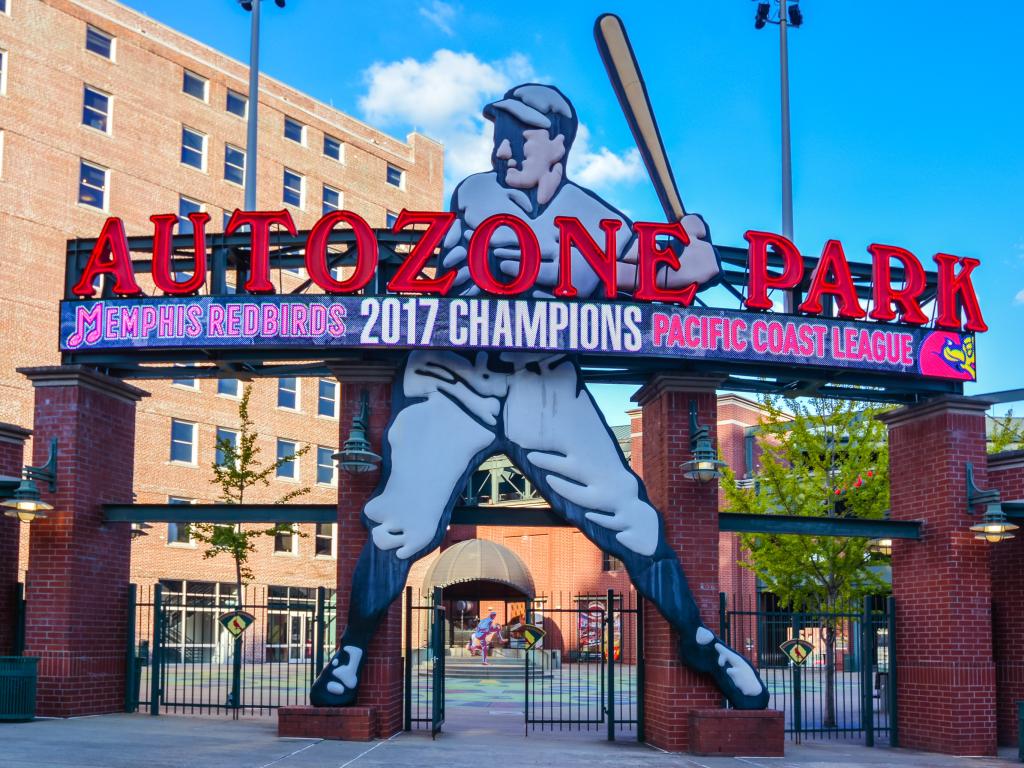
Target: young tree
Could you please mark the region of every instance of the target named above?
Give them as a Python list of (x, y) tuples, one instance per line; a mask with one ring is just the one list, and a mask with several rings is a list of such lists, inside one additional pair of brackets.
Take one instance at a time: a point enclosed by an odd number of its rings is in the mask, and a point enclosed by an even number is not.
[[(887, 433), (885, 426), (874, 417), (882, 407), (818, 398), (808, 404), (795, 400), (764, 399), (765, 414), (756, 440), (761, 453), (754, 487), (742, 487), (727, 468), (723, 485), (729, 511), (753, 514), (882, 519), (889, 504)], [(852, 610), (864, 596), (880, 592), (887, 586), (870, 567), (873, 559), (867, 539), (764, 534), (743, 534), (741, 539), (747, 558), (739, 564), (753, 571), (786, 609), (799, 611), (825, 605), (830, 613)], [(834, 696), (836, 640), (840, 622), (826, 619), (822, 631), (826, 659), (825, 727), (835, 727), (835, 700)]]
[[(240, 425), (236, 442), (221, 438), (217, 442), (217, 459), (212, 463), (213, 481), (220, 489), (219, 501), (231, 504), (245, 504), (247, 492), (255, 487), (268, 486), (279, 467), (304, 455), (309, 449), (308, 445), (301, 448), (292, 455), (284, 456), (265, 466), (259, 456), (261, 449), (257, 442), (259, 437), (249, 413), (249, 405), (252, 387), (247, 385), (239, 402), (238, 411)], [(203, 558), (212, 558), (223, 553), (232, 557), (235, 567), (238, 607), (242, 607), (241, 597), (243, 585), (252, 579), (253, 575), (248, 563), (250, 554), (255, 550), (255, 542), (260, 537), (287, 533), (302, 536), (290, 524), (281, 523), (268, 527), (251, 527), (209, 523), (194, 523), (191, 528), (193, 538), (207, 545)], [(293, 489), (277, 499), (274, 503), (283, 504), (310, 491), (309, 486)]]
[(1009, 409), (1003, 417), (992, 417), (992, 429), (988, 446), (988, 453), (998, 453), (1003, 451), (1024, 449), (1024, 419), (1014, 417), (1013, 410)]

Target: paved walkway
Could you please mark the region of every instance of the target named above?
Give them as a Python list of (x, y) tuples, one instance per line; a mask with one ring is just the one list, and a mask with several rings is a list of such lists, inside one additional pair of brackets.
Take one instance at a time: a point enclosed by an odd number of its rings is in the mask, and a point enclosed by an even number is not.
[(447, 731), (434, 742), (424, 733), (404, 733), (386, 742), (354, 743), (277, 738), (275, 718), (232, 720), (212, 717), (118, 715), (0, 725), (0, 766), (6, 768), (304, 768), (353, 768), (445, 766), (478, 768), (483, 754), (490, 754), (498, 764), (518, 766), (583, 766), (591, 768), (851, 768), (866, 766), (948, 768), (975, 768), (1014, 765), (1015, 752), (1006, 751), (1004, 759), (956, 758), (895, 750), (839, 745), (789, 746), (786, 758), (703, 758), (666, 754), (632, 741), (604, 742), (597, 733), (535, 733), (524, 739), (520, 726), (512, 731), (502, 718), (455, 708)]

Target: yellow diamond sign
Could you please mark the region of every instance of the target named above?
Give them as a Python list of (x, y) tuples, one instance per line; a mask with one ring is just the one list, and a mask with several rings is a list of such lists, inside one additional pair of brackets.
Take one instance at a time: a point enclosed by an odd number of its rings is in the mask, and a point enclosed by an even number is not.
[(810, 656), (813, 650), (813, 644), (803, 639), (795, 638), (783, 642), (779, 647), (788, 658), (796, 665), (801, 666), (805, 663)]
[(221, 615), (218, 620), (233, 637), (237, 638), (250, 626), (256, 621), (253, 615), (241, 610), (236, 610)]

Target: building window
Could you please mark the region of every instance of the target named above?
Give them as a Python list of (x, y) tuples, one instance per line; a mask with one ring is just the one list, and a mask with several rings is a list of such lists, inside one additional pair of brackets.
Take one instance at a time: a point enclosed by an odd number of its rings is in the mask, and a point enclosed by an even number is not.
[(404, 187), (404, 171), (388, 163), (387, 168), (386, 179), (388, 184), (400, 188)]
[(188, 70), (184, 70), (183, 77), (183, 92), (202, 101), (207, 101), (208, 83), (207, 79)]
[(316, 523), (315, 539), (314, 543), (315, 547), (315, 556), (322, 557), (336, 557), (335, 538), (336, 525), (332, 523)]
[(171, 419), (171, 428), (170, 461), (195, 465), (196, 461), (196, 446), (197, 424), (176, 419)]
[[(171, 385), (192, 390), (199, 390), (199, 381), (193, 376), (182, 376), (182, 377), (171, 378)], [(174, 363), (175, 367), (187, 368), (194, 367), (186, 364)]]
[(182, 131), (181, 154), (181, 163), (202, 170), (206, 169), (206, 135), (197, 131), (183, 126)]
[(241, 382), (237, 379), (220, 378), (217, 383), (217, 394), (233, 398), (241, 398)]
[(0, 0), (0, 13), (5, 14), (9, 14), (8, 5), (8, 0)]
[(217, 427), (216, 432), (215, 463), (220, 466), (225, 465), (225, 447), (228, 446), (233, 450), (237, 450), (239, 434), (238, 431), (221, 427)]
[(105, 93), (85, 84), (83, 98), (83, 109), (82, 124), (106, 133), (110, 133), (111, 105), (111, 97)]
[(324, 155), (339, 162), (343, 162), (343, 156), (342, 141), (325, 134), (324, 139), (323, 151)]
[(230, 113), (243, 118), (247, 118), (247, 97), (229, 89), (226, 96), (226, 111)]
[(244, 181), (245, 166), (246, 158), (245, 151), (226, 143), (225, 148), (224, 179), (235, 184), (242, 185)]
[(398, 215), (391, 211), (386, 211), (386, 228), (392, 228), (397, 221)]
[(343, 204), (343, 200), (341, 192), (325, 184), (323, 187), (322, 201), (323, 199), (322, 213), (326, 214), (332, 211), (341, 209)]
[(174, 664), (199, 664), (224, 663), (231, 660), (234, 643), (232, 637), (217, 619), (225, 612), (236, 608), (239, 604), (238, 586), (233, 583), (223, 583), (161, 579), (159, 583), (163, 589), (165, 612), (162, 624), (165, 633), (161, 646), (161, 660)]
[(299, 411), (299, 383), (297, 377), (280, 377), (278, 381), (277, 407), (284, 409), (295, 411)]
[[(188, 523), (173, 523), (168, 523), (167, 536), (167, 545), (192, 545), (190, 526)], [(168, 497), (168, 503), (174, 505), (186, 505), (193, 504), (194, 500), (189, 498), (177, 497)]]
[(109, 176), (109, 170), (97, 165), (82, 160), (80, 164), (80, 174), (78, 196), (78, 203), (102, 210), (107, 210), (107, 199)]
[(317, 415), (333, 418), (338, 418), (338, 382), (327, 379), (319, 379), (318, 388), (318, 398)]
[[(188, 218), (189, 214), (200, 212), (203, 210), (203, 204), (199, 202), (183, 196), (179, 196), (179, 217), (178, 230), (179, 234), (188, 235), (193, 233), (194, 227), (191, 220)], [(177, 280), (187, 279), (183, 277), (176, 277)]]
[(274, 552), (284, 554), (297, 555), (298, 537), (293, 527), (286, 531), (279, 532), (275, 535), (274, 542)]
[(301, 209), (303, 205), (304, 189), (304, 176), (285, 168), (283, 174), (283, 202)]
[[(265, 650), (265, 662), (272, 663), (308, 664), (314, 655), (315, 631), (315, 610), (317, 594), (316, 588), (269, 585), (267, 589), (267, 604)], [(333, 634), (330, 629), (327, 634)]]
[(277, 441), (277, 447), (276, 456), (277, 460), (283, 462), (277, 467), (276, 476), (279, 478), (298, 481), (299, 477), (299, 472), (298, 463), (295, 459), (295, 455), (298, 448), (296, 442), (279, 438)]
[(284, 136), (288, 139), (300, 144), (305, 144), (305, 126), (292, 118), (284, 117)]
[(6, 95), (6, 88), (8, 64), (8, 56), (7, 51), (0, 50), (0, 95)]
[(114, 39), (110, 34), (91, 26), (87, 26), (85, 45), (86, 49), (103, 57), (110, 60), (114, 59)]
[(336, 465), (333, 455), (336, 451), (336, 449), (319, 446), (317, 448), (317, 462), (316, 483), (322, 485), (337, 486), (337, 476)]
[(605, 552), (602, 552), (602, 571), (607, 572), (621, 571), (625, 569), (623, 561)]

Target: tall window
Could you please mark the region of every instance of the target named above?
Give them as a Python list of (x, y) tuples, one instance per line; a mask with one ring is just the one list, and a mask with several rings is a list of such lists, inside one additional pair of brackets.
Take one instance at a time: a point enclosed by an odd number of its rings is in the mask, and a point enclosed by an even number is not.
[(78, 203), (106, 211), (108, 202), (107, 198), (109, 177), (109, 170), (83, 160), (80, 163), (80, 174), (78, 196)]
[(4, 50), (0, 50), (0, 96), (5, 95), (6, 93), (6, 87), (8, 64), (8, 53)]
[(316, 480), (317, 484), (333, 486), (337, 486), (337, 476), (336, 465), (333, 455), (337, 450), (329, 447), (317, 446), (317, 467)]
[(305, 126), (292, 118), (285, 117), (284, 122), (284, 137), (300, 144), (305, 144)]
[(111, 97), (106, 93), (85, 84), (83, 98), (83, 111), (82, 124), (106, 133), (110, 133), (111, 103)]
[(114, 38), (110, 35), (97, 28), (87, 25), (85, 45), (86, 49), (103, 57), (108, 59), (113, 60), (114, 56)]
[(397, 221), (398, 215), (391, 211), (386, 211), (386, 226), (391, 229)]
[(279, 478), (298, 481), (299, 477), (298, 463), (294, 457), (298, 447), (296, 442), (278, 438), (277, 443), (276, 459), (285, 461), (276, 469), (276, 476)]
[[(171, 384), (176, 386), (193, 390), (199, 390), (199, 381), (193, 376), (179, 376), (171, 379)], [(175, 367), (187, 368), (192, 367), (186, 364), (180, 364), (176, 363)]]
[(323, 154), (330, 158), (341, 162), (343, 158), (342, 142), (335, 138), (325, 134), (324, 137)]
[(191, 464), (196, 464), (196, 446), (197, 424), (172, 418), (171, 427), (170, 461)]
[(230, 113), (243, 118), (247, 117), (247, 97), (229, 89), (226, 96), (226, 111)]
[(241, 382), (237, 379), (220, 378), (217, 383), (217, 394), (239, 399), (241, 395)]
[[(167, 536), (167, 545), (192, 545), (190, 526), (188, 523), (176, 523), (172, 522), (168, 523)], [(194, 503), (194, 499), (172, 496), (168, 498), (168, 503), (174, 505), (188, 505)]]
[(201, 212), (203, 208), (202, 203), (183, 196), (179, 196), (179, 217), (178, 230), (179, 234), (192, 234), (194, 230), (193, 224), (188, 216), (193, 213)]
[(226, 143), (225, 148), (224, 179), (236, 184), (242, 185), (244, 181), (245, 166), (246, 158), (245, 151)]
[(387, 165), (386, 180), (389, 185), (401, 188), (404, 184), (404, 171), (397, 167), (390, 164)]
[(181, 154), (181, 163), (205, 171), (206, 163), (206, 135), (190, 128), (183, 126), (182, 131)]
[(238, 587), (232, 583), (223, 583), (161, 579), (159, 583), (163, 588), (166, 610), (162, 625), (166, 631), (161, 647), (161, 660), (174, 664), (194, 664), (223, 663), (231, 659), (232, 639), (228, 632), (217, 620), (224, 612), (237, 607), (239, 603)]
[(326, 214), (332, 211), (341, 209), (343, 204), (341, 192), (325, 184), (323, 185), (322, 202), (322, 213)]
[(184, 69), (183, 78), (183, 92), (187, 94), (203, 101), (207, 101), (208, 85), (207, 79), (195, 73)]
[(297, 377), (282, 377), (278, 379), (278, 387), (277, 406), (284, 409), (297, 411), (299, 408), (299, 385)]
[(221, 427), (217, 427), (216, 432), (216, 437), (215, 460), (216, 464), (223, 466), (226, 462), (225, 457), (224, 445), (225, 443), (233, 449), (237, 449), (239, 435), (238, 431)]
[(8, 0), (0, 0), (0, 13), (7, 14), (8, 12)]
[(303, 206), (304, 183), (304, 176), (285, 168), (283, 174), (283, 202), (290, 205), (300, 208)]
[(318, 398), (317, 415), (333, 418), (338, 418), (338, 382), (327, 379), (319, 379), (318, 386)]
[(316, 527), (314, 545), (315, 549), (314, 554), (320, 557), (332, 557), (336, 556), (335, 543), (335, 537), (336, 525), (332, 523), (317, 523)]
[(293, 527), (286, 531), (280, 532), (275, 535), (274, 548), (275, 553), (289, 554), (293, 555), (297, 554), (298, 537)]

